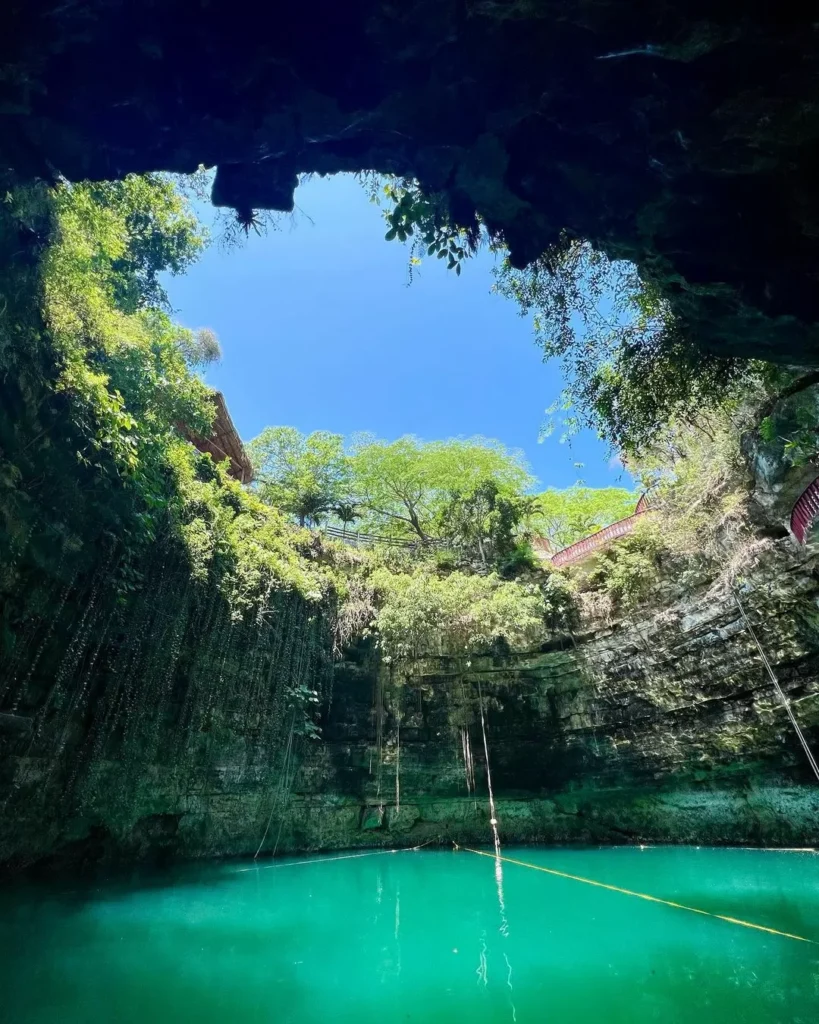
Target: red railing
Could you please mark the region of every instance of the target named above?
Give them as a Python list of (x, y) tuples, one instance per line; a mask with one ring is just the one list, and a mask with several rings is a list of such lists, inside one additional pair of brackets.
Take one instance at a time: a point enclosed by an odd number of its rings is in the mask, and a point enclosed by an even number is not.
[(805, 490), (796, 502), (792, 511), (790, 523), (790, 528), (793, 535), (800, 544), (804, 545), (809, 531), (819, 513), (819, 478), (816, 478)]
[(573, 544), (555, 554), (551, 560), (553, 565), (558, 567), (579, 561), (612, 542), (632, 532), (637, 521), (651, 509), (645, 505), (630, 516), (616, 522), (592, 535)]

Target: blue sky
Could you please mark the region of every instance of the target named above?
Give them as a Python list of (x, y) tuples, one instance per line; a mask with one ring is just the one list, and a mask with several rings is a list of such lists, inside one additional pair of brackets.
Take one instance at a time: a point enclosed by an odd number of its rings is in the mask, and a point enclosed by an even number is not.
[[(574, 440), (570, 448), (555, 436), (537, 443), (546, 408), (562, 388), (558, 365), (543, 362), (528, 320), (520, 318), (513, 303), (491, 292), (493, 256), (487, 252), (466, 263), (459, 278), (439, 260), (425, 260), (407, 287), (408, 250), (398, 242), (386, 243), (381, 211), (370, 202), (362, 186), (349, 176), (309, 180), (298, 189), (295, 222), (258, 238), (252, 231), (245, 245), (225, 252), (215, 243), (185, 276), (168, 280), (168, 292), (178, 318), (188, 327), (209, 326), (217, 332), (225, 354), (220, 365), (208, 369), (207, 382), (222, 391), (241, 436), (249, 440), (268, 425), (292, 425), (305, 432), (322, 429), (347, 435), (364, 430), (390, 440), (409, 432), (428, 440), (478, 433), (523, 450), (542, 486), (567, 487), (580, 478), (593, 487), (620, 484), (622, 469), (612, 465), (604, 446), (588, 431)], [(208, 222), (213, 212), (204, 205), (199, 211)]]

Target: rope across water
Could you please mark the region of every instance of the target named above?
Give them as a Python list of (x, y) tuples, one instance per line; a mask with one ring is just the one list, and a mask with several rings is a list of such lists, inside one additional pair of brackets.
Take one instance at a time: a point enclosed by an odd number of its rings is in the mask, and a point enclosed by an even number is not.
[(716, 919), (737, 925), (802, 942), (817, 944), (815, 940), (728, 916), (714, 913), (668, 900), (579, 876), (497, 854), (456, 845), (456, 849), (534, 870), (554, 876), (563, 878), (663, 905)]

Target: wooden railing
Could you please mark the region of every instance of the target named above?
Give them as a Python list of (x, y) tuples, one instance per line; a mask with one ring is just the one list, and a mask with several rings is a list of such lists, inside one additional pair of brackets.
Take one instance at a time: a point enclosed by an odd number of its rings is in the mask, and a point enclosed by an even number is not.
[(638, 520), (652, 509), (645, 505), (630, 516), (624, 518), (588, 537), (576, 542), (552, 556), (551, 560), (553, 565), (558, 567), (577, 562), (614, 541), (632, 532)]
[(441, 541), (430, 538), (424, 543), (417, 539), (398, 538), (380, 535), (375, 535), (354, 530), (329, 526), (321, 527), (321, 532), (327, 536), (354, 547), (371, 547), (380, 545), (413, 549), (424, 547), (430, 548), (441, 546)]
[(795, 503), (791, 514), (790, 527), (792, 534), (799, 543), (804, 545), (811, 527), (819, 514), (819, 478), (816, 478), (805, 490)]

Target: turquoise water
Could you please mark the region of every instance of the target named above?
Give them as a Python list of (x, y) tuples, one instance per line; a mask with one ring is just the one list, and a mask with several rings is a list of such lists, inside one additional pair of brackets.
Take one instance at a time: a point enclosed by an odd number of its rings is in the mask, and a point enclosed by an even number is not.
[[(615, 1022), (815, 1024), (819, 1019), (819, 947), (507, 864), (497, 878), (495, 860), (466, 852), (422, 851), (348, 857), (200, 866), (91, 883), (20, 884), (0, 890), (0, 1020), (18, 1022), (151, 1022), (268, 1022), (272, 1024), (449, 1022), (533, 1024), (537, 1022)], [(506, 855), (819, 940), (819, 856), (809, 853), (670, 848), (583, 850), (505, 849)]]

